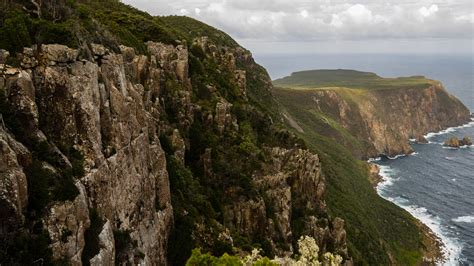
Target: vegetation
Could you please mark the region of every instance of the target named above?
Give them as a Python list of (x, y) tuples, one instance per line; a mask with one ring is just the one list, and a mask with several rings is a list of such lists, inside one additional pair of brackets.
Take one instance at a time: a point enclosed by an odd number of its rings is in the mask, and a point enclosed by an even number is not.
[(186, 263), (187, 266), (210, 265), (230, 265), (241, 266), (245, 265), (260, 266), (275, 266), (279, 265), (302, 266), (318, 266), (323, 265), (332, 266), (341, 265), (342, 259), (340, 256), (332, 254), (328, 252), (324, 254), (322, 258), (318, 257), (319, 248), (314, 238), (307, 236), (302, 236), (298, 241), (298, 249), (299, 253), (294, 258), (286, 257), (281, 258), (277, 257), (273, 259), (266, 257), (261, 257), (259, 249), (253, 249), (251, 253), (243, 258), (236, 256), (231, 256), (226, 253), (219, 257), (213, 256), (207, 253), (203, 254), (200, 249), (194, 249), (191, 256)]
[(418, 76), (394, 78), (383, 78), (378, 76), (374, 73), (351, 70), (345, 70), (339, 69), (337, 70), (311, 70), (292, 73), (291, 76), (285, 77), (274, 81), (275, 86), (298, 89), (331, 88), (338, 88), (342, 87), (346, 88), (363, 89), (389, 89), (412, 88), (425, 88), (433, 84), (435, 81), (427, 79), (422, 76)]

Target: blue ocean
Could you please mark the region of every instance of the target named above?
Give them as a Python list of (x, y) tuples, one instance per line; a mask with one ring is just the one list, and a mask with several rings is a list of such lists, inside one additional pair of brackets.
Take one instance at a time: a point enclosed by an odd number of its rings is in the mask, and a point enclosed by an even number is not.
[[(474, 265), (474, 146), (455, 149), (445, 147), (441, 144), (451, 136), (461, 137), (468, 136), (474, 139), (474, 122), (439, 132), (427, 133), (428, 144), (413, 144), (415, 153), (405, 156), (399, 156), (395, 159), (383, 158), (375, 162), (381, 166), (381, 173), (385, 180), (377, 188), (380, 195), (405, 209), (432, 229), (443, 242), (446, 258), (445, 265)], [(273, 80), (285, 76), (295, 71), (314, 69), (351, 69), (374, 72), (383, 77), (391, 77), (421, 75), (441, 81), (449, 92), (459, 98), (474, 113), (474, 54), (457, 54), (453, 55), (443, 54), (338, 54), (264, 55), (255, 54), (257, 62), (266, 67)]]

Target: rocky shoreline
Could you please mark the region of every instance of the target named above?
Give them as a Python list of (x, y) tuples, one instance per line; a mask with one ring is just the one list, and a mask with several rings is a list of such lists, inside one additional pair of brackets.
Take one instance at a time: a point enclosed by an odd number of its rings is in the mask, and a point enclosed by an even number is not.
[[(419, 219), (411, 215), (416, 221), (416, 224), (423, 237), (422, 241), (425, 248), (422, 250), (423, 254), (423, 263), (431, 265), (443, 262), (446, 258), (446, 254), (443, 253), (443, 249), (444, 245), (440, 237), (435, 234), (430, 228)], [(380, 173), (380, 166), (373, 162), (369, 162), (369, 181), (373, 187), (376, 191), (379, 184), (384, 181), (384, 177)]]

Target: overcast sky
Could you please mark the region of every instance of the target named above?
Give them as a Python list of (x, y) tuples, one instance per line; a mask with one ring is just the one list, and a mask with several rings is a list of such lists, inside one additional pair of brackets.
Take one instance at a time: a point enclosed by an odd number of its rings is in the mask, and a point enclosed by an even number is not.
[(203, 0), (125, 0), (124, 2), (146, 11), (153, 15), (186, 15), (205, 22), (226, 32), (255, 53), (268, 53), (269, 51), (279, 53), (290, 52), (414, 52), (473, 53), (474, 23), (474, 0), (443, 0), (437, 1), (427, 0), (314, 0)]

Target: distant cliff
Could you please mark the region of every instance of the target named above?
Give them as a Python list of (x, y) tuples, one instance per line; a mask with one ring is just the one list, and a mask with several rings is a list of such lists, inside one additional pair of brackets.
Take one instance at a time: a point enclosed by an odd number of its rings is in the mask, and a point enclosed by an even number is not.
[(331, 71), (324, 70), (295, 73), (289, 77), (275, 81), (276, 86), (286, 87), (276, 89), (275, 94), (289, 112), (288, 123), (295, 125), (302, 116), (312, 121), (306, 124), (316, 128), (322, 128), (319, 132), (340, 142), (351, 149), (356, 156), (363, 158), (376, 157), (382, 154), (392, 156), (413, 152), (408, 140), (413, 139), (423, 142), (423, 135), (429, 132), (439, 131), (448, 127), (457, 126), (470, 121), (470, 111), (457, 99), (448, 93), (439, 82), (423, 78), (418, 76), (394, 79), (386, 79), (379, 77), (372, 73), (343, 70), (337, 70)]

